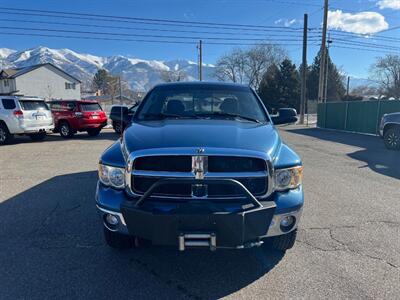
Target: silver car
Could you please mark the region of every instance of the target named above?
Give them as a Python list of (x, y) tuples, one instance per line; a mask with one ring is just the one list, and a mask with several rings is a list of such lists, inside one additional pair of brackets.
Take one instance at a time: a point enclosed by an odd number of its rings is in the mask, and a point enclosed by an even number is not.
[(395, 112), (397, 113), (384, 114), (381, 120), (379, 131), (380, 136), (383, 137), (385, 145), (388, 149), (393, 150), (400, 150), (400, 112)]
[(12, 139), (14, 135), (29, 135), (32, 140), (42, 140), (46, 137), (46, 133), (54, 129), (54, 124), (52, 114), (44, 100), (39, 98), (30, 97), (8, 96), (0, 96), (0, 145), (8, 142)]

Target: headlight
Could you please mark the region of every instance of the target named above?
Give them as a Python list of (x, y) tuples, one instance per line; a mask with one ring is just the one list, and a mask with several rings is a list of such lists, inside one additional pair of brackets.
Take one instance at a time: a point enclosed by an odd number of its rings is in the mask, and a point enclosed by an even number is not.
[(100, 181), (105, 185), (120, 189), (124, 188), (125, 184), (125, 182), (124, 169), (122, 168), (114, 167), (101, 164), (99, 164), (99, 168), (98, 172)]
[(279, 169), (275, 170), (275, 189), (279, 191), (296, 188), (302, 184), (302, 178), (303, 166), (296, 166), (296, 167), (284, 169)]

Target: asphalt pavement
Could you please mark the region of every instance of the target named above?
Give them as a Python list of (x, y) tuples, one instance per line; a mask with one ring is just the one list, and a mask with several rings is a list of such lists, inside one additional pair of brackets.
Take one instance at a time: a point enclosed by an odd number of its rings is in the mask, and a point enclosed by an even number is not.
[(240, 251), (222, 251), (192, 250), (181, 253), (176, 249), (146, 246), (136, 250), (118, 251), (108, 248), (103, 241), (101, 223), (94, 204), (97, 164), (100, 153), (118, 137), (110, 130), (103, 131), (96, 139), (81, 133), (69, 141), (52, 134), (45, 142), (31, 142), (29, 138), (17, 138), (14, 144), (0, 147), (0, 299), (82, 299), (128, 299), (178, 299), (252, 298), (277, 299), (400, 299), (400, 152), (387, 151), (378, 137), (336, 132), (296, 126), (287, 126), (280, 129), (282, 138), (302, 156), (305, 168), (304, 176), (305, 204), (297, 242), (294, 248), (284, 253), (258, 248)]

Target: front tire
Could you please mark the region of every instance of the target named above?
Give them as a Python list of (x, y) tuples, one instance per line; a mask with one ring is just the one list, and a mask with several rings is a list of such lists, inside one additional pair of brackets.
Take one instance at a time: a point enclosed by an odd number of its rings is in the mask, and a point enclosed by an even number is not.
[(384, 134), (384, 142), (387, 149), (392, 150), (400, 150), (400, 126), (396, 126), (396, 127), (389, 128)]
[(121, 134), (122, 132), (122, 126), (121, 122), (114, 121), (113, 124), (113, 128), (116, 133)]
[(104, 237), (107, 244), (109, 246), (115, 249), (128, 249), (133, 247), (134, 246), (134, 242), (131, 236), (121, 234), (117, 232), (110, 231), (110, 230), (104, 227), (103, 226)]
[(8, 143), (13, 139), (13, 135), (11, 134), (10, 133), (6, 125), (1, 123), (0, 124), (0, 145), (3, 145)]
[(270, 248), (281, 251), (285, 251), (291, 249), (294, 245), (296, 240), (297, 232), (297, 228), (289, 233), (279, 236), (272, 237), (270, 241)]
[(101, 128), (99, 129), (89, 129), (87, 132), (89, 136), (94, 137), (98, 136), (100, 134)]
[(44, 132), (39, 132), (41, 133), (31, 134), (30, 137), (33, 141), (43, 141), (46, 137), (46, 133)]
[(59, 130), (61, 137), (66, 138), (71, 138), (74, 134), (73, 130), (72, 129), (68, 123), (64, 121), (65, 122), (60, 123)]

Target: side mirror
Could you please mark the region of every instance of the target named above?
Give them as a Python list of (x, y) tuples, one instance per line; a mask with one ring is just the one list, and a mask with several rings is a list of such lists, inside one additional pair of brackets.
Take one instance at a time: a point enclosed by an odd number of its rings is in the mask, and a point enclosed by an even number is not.
[(297, 115), (297, 111), (293, 108), (282, 108), (278, 110), (278, 114), (276, 115), (271, 116), (272, 120), (275, 125), (290, 124), (296, 123), (298, 120)]
[(128, 107), (124, 106), (121, 106), (121, 112), (123, 115), (127, 115), (129, 112), (129, 111)]

